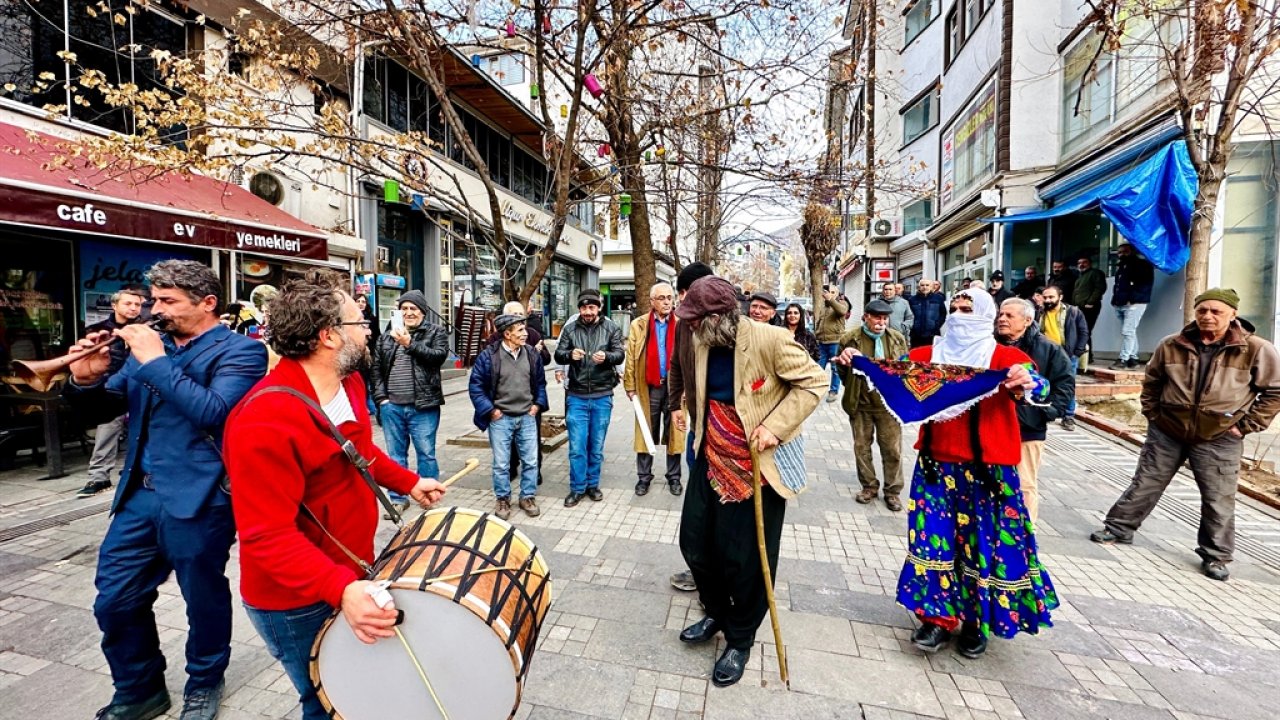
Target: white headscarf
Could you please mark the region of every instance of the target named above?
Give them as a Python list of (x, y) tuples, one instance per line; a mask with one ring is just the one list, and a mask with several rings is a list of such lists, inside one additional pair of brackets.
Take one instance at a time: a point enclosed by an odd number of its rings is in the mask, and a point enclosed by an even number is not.
[(951, 313), (941, 327), (941, 336), (935, 340), (932, 355), (932, 362), (988, 369), (997, 344), (994, 335), (994, 325), (997, 314), (997, 308), (990, 294), (980, 289), (970, 288), (959, 291), (956, 295), (968, 297), (972, 301), (973, 313)]

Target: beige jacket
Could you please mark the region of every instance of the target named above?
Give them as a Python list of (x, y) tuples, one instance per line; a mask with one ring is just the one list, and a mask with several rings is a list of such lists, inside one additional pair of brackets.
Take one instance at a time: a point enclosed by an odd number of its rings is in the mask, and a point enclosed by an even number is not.
[[(648, 333), (651, 313), (647, 313), (632, 321), (627, 338), (623, 377), (623, 389), (629, 393), (635, 392), (639, 399), (647, 420), (652, 428), (654, 423), (649, 410), (649, 388), (646, 378)], [(677, 455), (684, 451), (686, 443), (685, 433), (671, 424), (666, 430), (668, 437), (666, 444), (667, 455)], [(634, 429), (634, 438), (633, 449), (638, 453), (648, 453), (643, 438), (641, 426), (637, 420)], [(670, 326), (667, 331), (674, 334), (678, 323), (673, 312), (669, 317)], [(668, 357), (668, 382), (674, 359)], [(654, 437), (655, 444), (662, 444), (662, 437)], [(677, 410), (678, 406), (669, 404), (669, 410)]]
[[(811, 358), (807, 352), (786, 329), (762, 324), (744, 317), (739, 320), (735, 350), (734, 376), (736, 385), (735, 406), (748, 437), (762, 424), (784, 443), (800, 435), (805, 421), (816, 408), (829, 387), (829, 376)], [(690, 402), (704, 402), (709, 348), (694, 336), (695, 372), (685, 379), (685, 399)], [(795, 494), (778, 482), (779, 474), (774, 458), (774, 449), (760, 455), (762, 475), (771, 480), (771, 486), (786, 500)], [(694, 447), (701, 448), (707, 414), (700, 409), (696, 416)]]
[(850, 311), (849, 305), (839, 300), (829, 300), (824, 297), (818, 309), (815, 334), (820, 344), (838, 343), (845, 331), (846, 321)]

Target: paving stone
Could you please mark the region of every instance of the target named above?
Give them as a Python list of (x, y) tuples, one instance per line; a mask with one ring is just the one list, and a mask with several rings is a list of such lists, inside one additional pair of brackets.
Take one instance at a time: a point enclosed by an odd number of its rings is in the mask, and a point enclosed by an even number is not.
[(0, 715), (6, 718), (65, 718), (88, 717), (99, 708), (109, 703), (113, 693), (110, 677), (54, 662), (22, 680), (6, 688)]
[(661, 627), (666, 620), (669, 603), (669, 597), (658, 594), (585, 583), (570, 580), (561, 584), (554, 606), (558, 611), (609, 620)]
[(1280, 688), (1246, 680), (1205, 674), (1182, 672), (1147, 666), (1138, 666), (1137, 670), (1175, 709), (1204, 715), (1242, 720), (1269, 720), (1275, 717), (1275, 709), (1280, 706)]
[(1143, 605), (1140, 612), (1136, 612), (1132, 602), (1085, 596), (1075, 596), (1070, 599), (1072, 607), (1086, 617), (1091, 624), (1133, 630), (1155, 630), (1166, 633), (1194, 634), (1210, 640), (1220, 635), (1200, 619), (1181, 609), (1158, 605)]
[(593, 716), (566, 711), (562, 709), (544, 706), (533, 706), (531, 710), (525, 717), (526, 720), (585, 720)]
[(1051, 650), (1081, 656), (1122, 660), (1121, 655), (1101, 636), (1088, 626), (1056, 619), (1052, 628), (1045, 629), (1036, 635), (1020, 633), (1007, 643), (1031, 649)]
[(1198, 636), (1167, 633), (1164, 638), (1206, 672), (1217, 675), (1227, 675), (1252, 682), (1275, 685), (1280, 679), (1276, 674), (1280, 664), (1280, 651), (1260, 649), (1223, 641), (1207, 640)]
[(818, 587), (829, 587), (843, 589), (847, 588), (843, 570), (840, 565), (833, 562), (825, 562), (787, 558), (779, 561), (777, 577), (777, 582), (786, 582), (789, 586), (800, 585)]
[(21, 554), (0, 551), (0, 578), (10, 578), (19, 577), (28, 570), (44, 564), (42, 559)]
[(741, 683), (730, 688), (714, 688), (708, 693), (703, 713), (704, 720), (756, 720), (763, 718), (782, 720), (845, 720), (862, 717), (861, 709), (857, 703), (817, 694), (795, 690), (793, 677), (793, 690), (789, 692), (781, 688), (780, 682), (777, 687), (769, 689)]
[(1038, 550), (1045, 555), (1044, 564), (1049, 569), (1051, 578), (1053, 574), (1053, 562), (1056, 557), (1085, 558), (1107, 562), (1120, 562), (1114, 551), (1107, 546), (1092, 542), (1087, 535), (1080, 537), (1037, 536)]
[(1023, 716), (1027, 718), (1042, 718), (1046, 720), (1094, 720), (1101, 718), (1120, 720), (1173, 720), (1173, 716), (1168, 711), (1136, 704), (1128, 704), (1102, 699), (1083, 693), (1056, 690), (1006, 681), (1005, 686)]
[(629, 623), (602, 620), (598, 624), (583, 653), (584, 657), (660, 672), (697, 677), (708, 677), (715, 660), (714, 643), (709, 643), (699, 646), (692, 646), (679, 641), (677, 632)]
[[(540, 552), (546, 552), (557, 545), (564, 536), (565, 531), (531, 524), (517, 522), (524, 518), (523, 511), (515, 510), (512, 519), (521, 531), (527, 535)], [(539, 504), (542, 505), (556, 500), (556, 498), (545, 498), (539, 497)]]
[[(522, 700), (531, 704), (592, 717), (616, 718), (622, 715), (636, 670), (621, 665), (582, 658), (574, 658), (552, 653), (540, 653), (533, 662), (526, 682)], [(553, 713), (545, 717), (565, 717)]]
[(792, 689), (797, 691), (823, 695), (846, 701), (936, 716), (942, 716), (942, 708), (924, 672), (882, 662), (797, 647), (788, 657)]
[[(842, 618), (784, 610), (779, 608), (779, 622), (785, 643), (787, 648), (807, 648), (849, 655), (857, 654), (857, 647), (850, 622)], [(770, 621), (767, 616), (762, 625), (762, 630), (770, 628)]]
[(1039, 511), (1040, 521), (1049, 524), (1063, 537), (1070, 538), (1070, 537), (1087, 539), (1089, 534), (1100, 527), (1099, 522), (1091, 517), (1087, 517), (1072, 508), (1053, 504), (1042, 503)]
[(610, 537), (605, 542), (601, 550), (600, 556), (616, 559), (661, 566), (668, 565), (673, 573), (688, 569), (677, 545), (634, 540), (617, 537)]
[(553, 593), (558, 594), (561, 581), (569, 580), (576, 577), (583, 566), (590, 559), (585, 556), (558, 552), (551, 550), (545, 546), (539, 546), (539, 551), (545, 555), (545, 561), (550, 571), (553, 585)]
[[(1006, 681), (1010, 679), (1041, 687), (1063, 690), (1076, 690), (1080, 687), (1071, 674), (1053, 653), (1045, 649), (1033, 649), (1020, 644), (1008, 643), (993, 637), (989, 643), (988, 650), (981, 658), (973, 660), (962, 657), (949, 648), (929, 656), (929, 664), (935, 672), (954, 674), (960, 690), (983, 690), (979, 679)], [(973, 687), (966, 688), (961, 682), (962, 676), (976, 683)]]
[(10, 648), (23, 654), (58, 662), (63, 662), (85, 650), (98, 646), (101, 633), (91, 612), (77, 608), (56, 604), (49, 604), (44, 607), (17, 620), (0, 627), (0, 648)]
[(835, 588), (800, 585), (790, 585), (790, 608), (797, 612), (842, 617), (853, 621), (909, 629), (914, 628), (909, 613), (896, 603), (892, 597)]

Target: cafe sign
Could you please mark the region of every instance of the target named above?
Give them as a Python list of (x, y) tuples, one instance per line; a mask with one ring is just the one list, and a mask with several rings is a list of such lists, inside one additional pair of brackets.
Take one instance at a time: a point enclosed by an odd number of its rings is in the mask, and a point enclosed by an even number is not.
[(543, 213), (536, 211), (521, 212), (512, 202), (508, 201), (502, 205), (502, 216), (505, 221), (520, 225), (534, 233), (549, 238), (552, 224), (550, 218)]

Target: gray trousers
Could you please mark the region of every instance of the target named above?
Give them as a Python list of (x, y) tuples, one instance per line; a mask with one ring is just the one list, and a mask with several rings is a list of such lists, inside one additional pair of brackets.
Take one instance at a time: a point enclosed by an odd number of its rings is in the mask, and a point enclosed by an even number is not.
[(90, 482), (111, 482), (115, 467), (120, 441), (127, 431), (127, 415), (122, 415), (112, 420), (96, 427), (94, 448), (90, 458), (88, 471)]
[(901, 467), (901, 456), (902, 434), (901, 426), (886, 409), (880, 407), (875, 409), (859, 409), (849, 418), (854, 437), (855, 464), (859, 481), (864, 490), (878, 490), (880, 485), (874, 466), (872, 443), (878, 441), (884, 472), (884, 497), (899, 496), (904, 486)]
[(1204, 559), (1231, 562), (1234, 549), (1234, 510), (1243, 444), (1243, 440), (1227, 433), (1209, 442), (1184, 444), (1151, 425), (1131, 484), (1107, 513), (1105, 527), (1119, 538), (1129, 539), (1153, 510), (1174, 475), (1184, 462), (1189, 463), (1201, 495), (1201, 515), (1196, 552)]
[[(648, 390), (649, 394), (649, 406), (650, 430), (656, 445), (668, 445), (670, 438), (671, 419), (666, 386), (650, 386)], [(682, 472), (680, 452), (683, 448), (675, 448), (675, 454), (669, 453), (673, 448), (666, 447), (666, 480), (669, 484), (680, 480)], [(638, 481), (651, 484), (653, 478), (653, 455), (646, 453), (638, 453), (636, 462)]]

